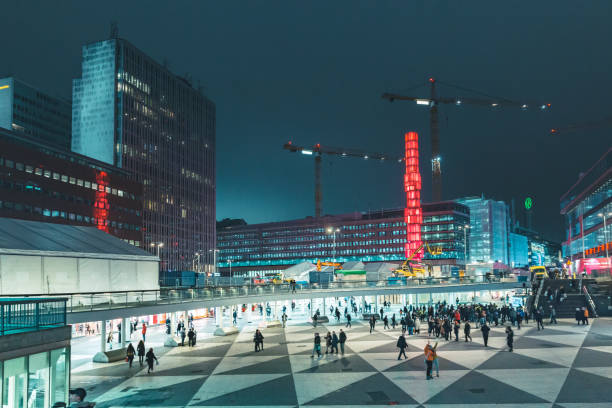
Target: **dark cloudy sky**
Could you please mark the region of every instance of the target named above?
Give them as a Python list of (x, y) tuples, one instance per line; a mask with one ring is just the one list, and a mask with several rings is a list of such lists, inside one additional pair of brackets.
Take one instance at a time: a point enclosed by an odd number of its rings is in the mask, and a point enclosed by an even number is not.
[[(534, 197), (534, 226), (555, 240), (563, 238), (563, 221), (559, 214), (559, 198), (577, 179), (579, 172), (588, 169), (611, 144), (612, 127), (576, 131), (551, 137), (548, 128), (602, 119), (611, 115), (612, 55), (610, 51), (612, 2), (568, 0), (509, 2), (475, 1), (170, 1), (48, 1), (4, 0), (2, 8), (0, 74), (12, 74), (49, 92), (70, 98), (71, 79), (80, 75), (81, 44), (108, 38), (110, 20), (118, 21), (119, 34), (161, 62), (164, 58), (176, 74), (190, 73), (217, 104), (217, 218), (240, 217), (251, 223), (302, 217), (313, 213), (313, 159), (288, 153), (281, 148), (288, 139), (301, 144), (319, 143), (402, 155), (404, 131), (415, 130), (422, 135), (421, 165), (424, 182), (424, 202), (430, 199), (428, 110), (408, 102), (390, 104), (380, 98), (382, 92), (408, 90), (432, 75), (444, 81), (513, 99), (552, 102), (551, 112), (506, 110), (494, 111), (479, 107), (442, 107), (440, 120), (445, 199), (484, 193), (488, 197), (505, 200)], [(401, 165), (323, 158), (323, 206), (325, 214), (403, 206)], [(439, 92), (446, 97), (468, 94), (442, 86)], [(427, 96), (426, 87), (409, 91)]]

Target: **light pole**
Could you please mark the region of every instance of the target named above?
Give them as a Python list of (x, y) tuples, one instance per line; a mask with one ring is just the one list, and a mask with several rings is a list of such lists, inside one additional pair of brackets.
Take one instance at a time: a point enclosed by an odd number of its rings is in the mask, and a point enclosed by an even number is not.
[(209, 249), (209, 252), (213, 252), (213, 275), (216, 276), (217, 270), (217, 253), (221, 251), (218, 249)]
[(468, 261), (467, 258), (467, 230), (471, 227), (468, 225), (463, 225), (465, 226), (461, 226), (457, 227), (461, 230), (462, 229), (464, 233), (464, 261), (467, 266)]
[(164, 243), (162, 242), (151, 242), (150, 245), (152, 248), (155, 247), (157, 248), (157, 255), (159, 259), (160, 253), (160, 247), (161, 249), (164, 245)]
[(230, 259), (228, 259), (229, 267), (230, 283), (232, 282), (232, 277), (233, 279), (232, 272), (232, 260)]
[(340, 230), (339, 228), (328, 227), (327, 229), (327, 233), (333, 235), (333, 262), (336, 262), (336, 233), (341, 231)]

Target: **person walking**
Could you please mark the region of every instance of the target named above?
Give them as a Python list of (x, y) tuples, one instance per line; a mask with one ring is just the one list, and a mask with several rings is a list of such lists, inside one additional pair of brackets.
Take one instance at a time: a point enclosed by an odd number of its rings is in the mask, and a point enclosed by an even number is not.
[(143, 340), (140, 340), (137, 346), (137, 352), (139, 359), (140, 366), (143, 366), (145, 354), (145, 345)]
[(188, 341), (188, 346), (191, 347), (193, 346), (194, 331), (192, 326), (187, 333)]
[(150, 373), (152, 370), (153, 372), (153, 363), (154, 359), (158, 364), (158, 360), (153, 351), (153, 348), (150, 348), (148, 352), (146, 354), (146, 360), (148, 365), (148, 369), (147, 373)]
[(127, 348), (126, 353), (126, 357), (127, 361), (129, 364), (129, 368), (132, 368), (133, 361), (136, 353), (132, 343), (130, 343)]
[(263, 345), (264, 336), (262, 334), (259, 329), (257, 329), (254, 335), (255, 348), (255, 352), (262, 351), (264, 350)]
[(485, 323), (485, 324), (481, 326), (481, 330), (485, 347), (488, 347), (488, 342), (490, 327)]
[(455, 341), (458, 342), (458, 338), (459, 334), (460, 324), (459, 320), (455, 320), (453, 329), (454, 331), (455, 337)]
[(439, 377), (439, 365), (437, 352), (436, 348), (437, 349), (438, 342), (436, 342), (432, 348), (431, 348), (433, 352), (432, 371), (434, 368), (436, 372), (436, 377), (440, 378)]
[(407, 348), (408, 344), (403, 333), (399, 336), (396, 346), (400, 350), (397, 359), (400, 360), (402, 355), (404, 356), (404, 359), (407, 359), (407, 354), (406, 356), (405, 349)]
[(235, 308), (232, 315), (233, 319), (233, 322), (232, 322), (235, 327), (237, 324), (237, 311)]
[(183, 326), (180, 333), (181, 337), (181, 346), (184, 346), (184, 342), (187, 334), (185, 327)]
[(142, 333), (142, 340), (146, 342), (146, 336), (147, 328), (146, 323), (143, 322)]
[(325, 337), (326, 345), (326, 350), (325, 354), (328, 354), (331, 347), (332, 337), (330, 332), (328, 331)]
[(340, 328), (339, 337), (340, 351), (343, 356), (344, 354), (344, 346), (347, 339), (346, 333), (341, 329)]
[(544, 329), (542, 311), (539, 309), (537, 309), (534, 314), (534, 317), (536, 321), (537, 325), (537, 331), (542, 330)]
[(317, 325), (318, 315), (319, 314), (315, 313), (312, 318), (313, 323), (313, 327), (315, 327), (315, 329)]
[(374, 315), (371, 315), (369, 321), (370, 330), (370, 334), (374, 331), (376, 322)]
[(283, 313), (281, 317), (282, 325), (283, 328), (286, 328), (287, 317), (286, 313)]
[(511, 326), (509, 325), (508, 325), (505, 330), (507, 339), (507, 345), (509, 349), (509, 353), (513, 351), (513, 341), (514, 333)]
[(315, 333), (314, 336), (314, 342), (313, 351), (311, 357), (312, 358), (314, 358), (314, 354), (317, 353), (319, 359), (321, 356), (321, 339), (319, 333)]
[(335, 331), (332, 332), (331, 345), (331, 354), (334, 354), (334, 350), (335, 350), (335, 354), (338, 354), (338, 347), (339, 339)]
[(589, 308), (583, 307), (583, 312), (584, 310), (583, 317), (583, 323), (584, 325), (588, 325), (589, 324), (588, 320), (589, 316), (589, 312), (588, 309)]
[(424, 349), (426, 368), (426, 379), (429, 380), (433, 379), (432, 372), (433, 363), (434, 357), (434, 352), (432, 348), (428, 342)]
[(350, 313), (347, 313), (346, 318), (346, 326), (344, 327), (348, 328), (352, 328), (351, 320), (352, 318)]
[(464, 330), (465, 342), (468, 342), (468, 337), (469, 339), (470, 343), (472, 340), (471, 333), (470, 335), (471, 329), (470, 322), (468, 321), (466, 321), (464, 325)]
[(553, 305), (551, 305), (550, 308), (551, 308), (550, 315), (550, 324), (557, 324), (556, 315), (556, 311)]
[(388, 329), (390, 328), (389, 324), (389, 320), (386, 314), (383, 319), (384, 326), (383, 329)]

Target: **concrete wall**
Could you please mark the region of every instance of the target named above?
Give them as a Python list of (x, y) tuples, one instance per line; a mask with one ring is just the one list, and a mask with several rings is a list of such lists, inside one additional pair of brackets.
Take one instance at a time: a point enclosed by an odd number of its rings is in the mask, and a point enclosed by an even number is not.
[(22, 356), (69, 346), (71, 337), (71, 326), (63, 326), (61, 327), (53, 328), (34, 331), (11, 334), (0, 336), (0, 361), (6, 360)]
[(158, 275), (158, 263), (154, 261), (124, 260), (96, 258), (53, 256), (11, 255), (0, 255), (0, 295), (52, 294), (144, 290), (159, 290)]

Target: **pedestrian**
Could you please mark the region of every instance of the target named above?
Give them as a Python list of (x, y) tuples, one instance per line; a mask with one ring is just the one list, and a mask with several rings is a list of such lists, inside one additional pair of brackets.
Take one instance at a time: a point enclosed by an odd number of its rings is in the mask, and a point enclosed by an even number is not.
[(328, 354), (329, 350), (331, 347), (332, 341), (332, 337), (330, 332), (328, 331), (325, 337), (326, 343), (326, 350), (325, 354)]
[(192, 346), (195, 346), (196, 344), (197, 336), (197, 332), (195, 328), (195, 327), (190, 328), (192, 329), (193, 335), (192, 342)]
[(575, 316), (575, 320), (576, 320), (578, 325), (580, 324), (583, 318), (583, 312), (579, 309), (581, 308), (576, 308)]
[(426, 368), (426, 379), (429, 380), (433, 379), (432, 372), (433, 363), (434, 357), (434, 352), (432, 348), (428, 342), (424, 349)]
[(407, 358), (407, 354), (406, 356), (405, 349), (406, 349), (408, 345), (403, 333), (399, 336), (397, 343), (396, 342), (396, 347), (400, 349), (398, 356), (398, 360), (402, 360), (401, 359), (402, 354), (406, 360)]
[(436, 371), (436, 377), (439, 377), (439, 366), (438, 357), (436, 349), (437, 349), (438, 342), (436, 342), (432, 348), (431, 348), (433, 352), (433, 356), (432, 369), (433, 367)]
[(485, 321), (485, 324), (481, 326), (481, 330), (484, 342), (484, 346), (487, 347), (488, 345), (488, 340), (490, 328), (489, 327)]
[(583, 312), (584, 310), (583, 317), (583, 323), (584, 325), (588, 325), (589, 324), (588, 320), (589, 314), (588, 309), (585, 307), (583, 307)]
[(340, 330), (339, 337), (340, 351), (343, 356), (344, 354), (344, 346), (347, 339), (346, 333), (341, 329)]
[(468, 342), (468, 337), (470, 342), (471, 340), (472, 342), (472, 338), (470, 334), (471, 330), (470, 322), (468, 321), (466, 321), (464, 325), (464, 328), (465, 342)]
[(286, 327), (287, 317), (286, 313), (283, 313), (281, 317), (282, 325), (283, 329), (284, 328)]
[(233, 325), (237, 325), (237, 310), (234, 310), (232, 315), (233, 317)]
[(542, 311), (539, 309), (534, 312), (534, 317), (536, 321), (537, 325), (537, 330), (544, 330), (543, 321)]
[(312, 318), (313, 323), (313, 327), (315, 327), (316, 329), (318, 317), (317, 313), (315, 313)]
[(553, 305), (551, 305), (550, 308), (551, 308), (550, 315), (550, 324), (557, 324), (556, 315), (556, 311)]
[(389, 326), (389, 320), (386, 314), (383, 319), (384, 326), (383, 329), (387, 329), (391, 328)]
[(191, 347), (193, 346), (193, 343), (194, 331), (192, 326), (189, 330), (188, 335), (187, 333), (188, 339), (188, 346)]
[(334, 354), (334, 350), (335, 350), (335, 354), (338, 354), (338, 347), (339, 339), (335, 331), (332, 332), (331, 347), (331, 354)]
[(319, 333), (315, 333), (314, 336), (314, 344), (313, 351), (311, 357), (311, 358), (315, 358), (314, 357), (315, 351), (320, 359), (321, 356), (321, 339)]
[(391, 321), (391, 325), (392, 329), (396, 329), (395, 328), (397, 324), (396, 318), (395, 316), (395, 312), (392, 316)]
[(142, 333), (142, 337), (143, 341), (147, 342), (146, 341), (146, 334), (147, 328), (146, 323), (143, 322)]
[(346, 318), (346, 328), (352, 328), (351, 321), (352, 318), (350, 313), (347, 313)]
[(264, 338), (262, 334), (259, 329), (257, 329), (254, 335), (254, 339), (253, 340), (255, 344), (255, 352), (262, 351), (263, 351), (263, 342)]
[(137, 346), (137, 352), (139, 359), (140, 366), (143, 366), (145, 354), (145, 346), (143, 340), (140, 340)]
[(126, 353), (126, 360), (129, 364), (129, 368), (132, 368), (133, 361), (136, 353), (132, 343), (130, 343), (127, 348)]
[(186, 337), (187, 333), (185, 327), (183, 326), (180, 333), (181, 337), (181, 346), (184, 346), (184, 341)]
[(371, 315), (369, 320), (370, 330), (370, 334), (374, 331), (375, 327), (376, 320), (374, 316), (375, 315)]
[(159, 364), (158, 360), (153, 351), (153, 348), (150, 348), (148, 352), (146, 354), (146, 360), (148, 365), (148, 369), (147, 373), (150, 373), (152, 370), (153, 372), (153, 361), (155, 360), (156, 363)]
[(505, 330), (507, 338), (507, 344), (509, 349), (509, 353), (513, 351), (513, 340), (514, 334), (512, 329), (510, 325), (508, 325)]
[[(82, 388), (77, 388), (69, 391), (69, 407), (76, 408), (93, 408), (95, 405), (95, 403), (85, 401), (86, 395), (87, 395), (86, 391)], [(57, 405), (58, 403), (55, 404), (59, 407), (66, 407), (65, 403), (61, 403), (64, 405)]]

